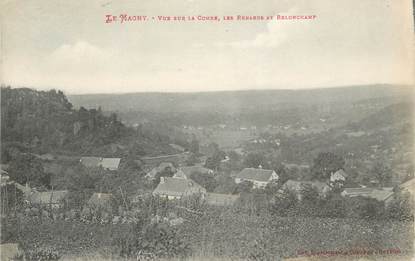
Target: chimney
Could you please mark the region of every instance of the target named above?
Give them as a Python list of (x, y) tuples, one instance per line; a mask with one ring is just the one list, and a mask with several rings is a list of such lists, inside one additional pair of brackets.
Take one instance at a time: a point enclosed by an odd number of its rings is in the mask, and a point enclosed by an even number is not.
[(165, 182), (165, 181), (164, 177), (160, 177), (160, 184), (166, 183)]

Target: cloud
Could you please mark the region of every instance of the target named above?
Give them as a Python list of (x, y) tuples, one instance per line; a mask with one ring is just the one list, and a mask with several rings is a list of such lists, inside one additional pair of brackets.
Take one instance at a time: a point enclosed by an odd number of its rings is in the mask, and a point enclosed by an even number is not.
[[(259, 4), (243, 0), (244, 4), (233, 1), (224, 3), (219, 0), (203, 4), (197, 0), (192, 3), (184, 2), (167, 6), (157, 1), (146, 4), (129, 5), (112, 3), (110, 9), (101, 7), (103, 1), (93, 1), (87, 5), (69, 2), (62, 4), (45, 3), (39, 6), (38, 1), (30, 0), (14, 4), (6, 12), (5, 24), (3, 81), (13, 85), (23, 85), (41, 88), (53, 87), (76, 93), (87, 92), (115, 92), (117, 87), (126, 91), (143, 90), (209, 90), (220, 89), (275, 88), (292, 86), (307, 87), (384, 82), (391, 83), (413, 81), (413, 47), (412, 14), (402, 11), (409, 0), (392, 2), (363, 0), (338, 1), (326, 0), (268, 0)], [(267, 15), (318, 15), (316, 20), (294, 20), (240, 21), (213, 23), (161, 23), (110, 25), (104, 23), (104, 15), (109, 12), (115, 14), (126, 11), (130, 13), (154, 15), (162, 14)], [(72, 13), (67, 10), (79, 10)], [(411, 19), (409, 24), (405, 19)]]
[(234, 47), (246, 48), (249, 47), (255, 47), (259, 48), (266, 47), (277, 47), (288, 39), (287, 35), (288, 31), (286, 29), (287, 25), (285, 24), (273, 21), (267, 22), (267, 28), (266, 32), (261, 33), (257, 34), (253, 40), (248, 40), (235, 42), (231, 42), (230, 45)]
[(289, 11), (281, 13), (275, 14), (273, 20), (269, 20), (266, 24), (265, 31), (261, 32), (257, 34), (251, 39), (227, 42), (219, 42), (215, 43), (215, 46), (220, 47), (225, 47), (227, 46), (239, 48), (272, 48), (277, 47), (288, 41), (292, 41), (297, 38), (306, 36), (310, 28), (311, 22), (315, 27), (315, 21), (311, 20), (276, 20), (276, 15), (288, 15), (299, 14), (296, 8), (291, 8)]
[(85, 41), (80, 40), (73, 44), (65, 44), (61, 46), (55, 50), (47, 57), (47, 61), (51, 66), (61, 68), (78, 68), (83, 71), (86, 69), (93, 67), (99, 67), (106, 63), (110, 62), (113, 56), (112, 52), (103, 49), (97, 46), (91, 44)]

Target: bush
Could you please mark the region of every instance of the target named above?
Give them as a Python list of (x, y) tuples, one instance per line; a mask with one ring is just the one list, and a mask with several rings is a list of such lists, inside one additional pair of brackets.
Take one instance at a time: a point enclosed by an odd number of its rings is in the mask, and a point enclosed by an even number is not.
[(17, 220), (16, 218), (6, 217), (2, 217), (1, 220), (0, 234), (1, 238), (1, 244), (12, 242), (16, 242), (18, 238), (18, 225)]
[(403, 221), (413, 221), (414, 218), (413, 213), (413, 204), (414, 206), (413, 200), (410, 195), (409, 193), (405, 193), (397, 192), (393, 200), (387, 206), (385, 210), (385, 214), (386, 218), (391, 219), (393, 219)]
[(55, 260), (59, 260), (61, 256), (59, 252), (56, 250), (52, 248), (36, 248), (34, 249), (26, 250), (25, 253), (26, 260), (40, 261)]
[(358, 196), (359, 197), (348, 198), (346, 202), (348, 211), (348, 217), (354, 218), (371, 219), (379, 219), (383, 217), (384, 215), (384, 206), (383, 202), (378, 201), (375, 199), (370, 198), (366, 198)]
[(219, 185), (218, 183), (213, 176), (214, 175), (208, 175), (196, 172), (195, 172), (190, 175), (190, 178), (198, 184), (205, 188), (208, 192), (213, 192), (215, 188)]
[(276, 260), (282, 256), (286, 257), (297, 255), (298, 250), (316, 251), (338, 249), (351, 249), (357, 246), (379, 249), (387, 249), (393, 246), (399, 248), (402, 252), (411, 251), (413, 244), (413, 222), (398, 222), (394, 221), (335, 218), (300, 217), (296, 216), (282, 217), (263, 215), (259, 216), (241, 213), (230, 209), (215, 212), (210, 210), (205, 216), (189, 221), (188, 225), (181, 227), (181, 234), (184, 239), (191, 244), (193, 250), (218, 256), (224, 256), (232, 258), (240, 258), (246, 260)]
[(176, 229), (164, 223), (151, 223), (144, 226), (143, 228), (139, 225), (135, 226), (133, 234), (131, 231), (124, 231), (127, 233), (121, 233), (114, 239), (113, 243), (116, 248), (115, 253), (123, 257), (131, 257), (152, 256), (160, 258), (163, 257), (184, 257), (189, 253), (190, 249), (187, 243), (182, 240), (178, 234)]

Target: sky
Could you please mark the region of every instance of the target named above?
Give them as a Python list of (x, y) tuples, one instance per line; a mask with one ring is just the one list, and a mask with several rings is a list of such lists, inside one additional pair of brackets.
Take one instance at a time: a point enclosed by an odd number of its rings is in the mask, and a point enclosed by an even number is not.
[[(374, 84), (414, 84), (414, 39), (411, 0), (264, 0), (260, 1), (242, 0), (157, 0), (117, 1), (105, 0), (69, 1), (3, 0), (0, 7), (1, 19), (1, 83), (15, 87), (29, 87), (39, 89), (57, 88), (71, 94), (95, 93), (158, 92), (177, 92), (256, 89), (292, 89)], [(300, 15), (316, 15), (316, 19), (300, 20), (223, 21), (223, 16), (234, 16), (238, 15), (253, 16)], [(222, 21), (179, 21), (159, 22), (156, 16), (200, 16), (219, 16)], [(148, 16), (149, 20), (145, 22), (105, 23), (107, 15), (121, 16)]]

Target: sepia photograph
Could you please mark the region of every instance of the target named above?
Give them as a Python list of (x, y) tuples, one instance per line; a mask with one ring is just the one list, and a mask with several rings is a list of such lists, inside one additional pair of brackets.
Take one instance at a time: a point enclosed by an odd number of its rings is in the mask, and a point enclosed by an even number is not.
[(0, 183), (0, 260), (41, 261), (310, 261), (414, 261), (415, 125), (415, 41), (413, 0), (264, 0), (260, 1), (180, 0), (92, 0), (88, 1), (28, 0), (0, 0), (1, 170)]

